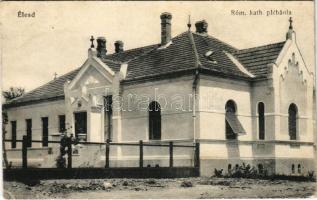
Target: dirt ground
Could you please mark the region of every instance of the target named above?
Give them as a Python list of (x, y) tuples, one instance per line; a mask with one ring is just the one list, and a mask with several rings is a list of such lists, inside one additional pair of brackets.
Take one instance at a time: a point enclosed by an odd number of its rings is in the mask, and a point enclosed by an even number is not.
[(86, 199), (122, 199), (126, 198), (165, 199), (167, 198), (180, 199), (229, 198), (308, 198), (314, 195), (316, 188), (316, 182), (300, 182), (281, 180), (276, 180), (272, 181), (266, 180), (215, 178), (181, 178), (177, 179), (90, 179), (78, 180), (74, 179), (70, 180), (51, 180), (31, 181), (27, 183), (15, 182), (4, 182), (4, 198), (29, 199), (59, 198)]

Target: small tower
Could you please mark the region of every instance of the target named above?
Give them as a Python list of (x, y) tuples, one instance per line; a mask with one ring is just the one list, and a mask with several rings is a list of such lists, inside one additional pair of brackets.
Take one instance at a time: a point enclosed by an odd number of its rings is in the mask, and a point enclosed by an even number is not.
[(97, 56), (97, 53), (94, 45), (94, 41), (95, 39), (92, 35), (90, 39), (91, 44), (89, 49), (88, 50), (88, 57), (90, 58), (96, 56)]
[(292, 25), (293, 21), (291, 16), (289, 19), (289, 29), (286, 35), (286, 40), (290, 39), (291, 40), (295, 39), (295, 31), (293, 29), (293, 23)]

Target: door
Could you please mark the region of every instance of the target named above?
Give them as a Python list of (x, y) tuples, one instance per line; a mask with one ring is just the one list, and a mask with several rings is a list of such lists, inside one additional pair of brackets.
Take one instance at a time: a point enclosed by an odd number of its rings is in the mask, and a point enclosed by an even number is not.
[(87, 112), (79, 112), (74, 114), (75, 118), (75, 136), (83, 139), (86, 140), (87, 132)]

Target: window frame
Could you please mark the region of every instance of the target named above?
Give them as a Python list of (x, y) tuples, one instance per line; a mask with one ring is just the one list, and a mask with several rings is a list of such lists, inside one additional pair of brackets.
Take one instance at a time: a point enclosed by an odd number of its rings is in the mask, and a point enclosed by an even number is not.
[[(17, 122), (18, 121), (14, 120), (10, 122), (11, 126), (11, 148), (14, 149), (16, 148), (17, 132)], [(14, 123), (14, 127), (13, 125)]]
[[(59, 133), (62, 133), (66, 131), (66, 115), (64, 114), (62, 115), (58, 115), (58, 129)], [(64, 119), (63, 121), (64, 127), (62, 131), (61, 120), (63, 117)]]
[[(156, 101), (151, 101), (153, 102), (150, 102), (148, 107), (149, 121), (149, 140), (161, 140), (162, 138), (162, 123), (161, 108), (160, 104)], [(156, 131), (154, 131), (155, 126), (157, 126), (158, 130)], [(154, 109), (156, 110), (153, 110), (152, 106), (154, 106)]]
[(29, 118), (25, 120), (26, 122), (26, 134), (28, 138), (27, 147), (32, 147), (32, 118)]
[[(259, 140), (265, 140), (265, 104), (262, 102), (258, 102), (257, 106), (258, 122), (258, 136)], [(264, 108), (260, 108), (261, 104), (263, 107)]]
[[(288, 131), (289, 139), (292, 140), (298, 140), (298, 108), (296, 104), (295, 103), (291, 103), (288, 108)], [(291, 113), (292, 112), (294, 113)]]
[[(48, 147), (48, 143), (49, 131), (49, 117), (41, 117), (42, 133), (42, 147)], [(45, 119), (47, 124), (46, 127), (45, 129), (44, 125)]]

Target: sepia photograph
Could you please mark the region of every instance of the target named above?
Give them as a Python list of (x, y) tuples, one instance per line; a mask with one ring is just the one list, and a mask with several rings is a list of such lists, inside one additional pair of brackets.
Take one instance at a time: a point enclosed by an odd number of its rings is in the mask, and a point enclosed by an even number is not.
[(316, 148), (315, 9), (314, 1), (77, 1), (38, 1), (7, 2), (0, 2), (0, 16), (1, 40), (0, 45), (2, 130), (1, 135), (2, 184), (1, 190), (3, 199), (171, 199), (316, 198)]

